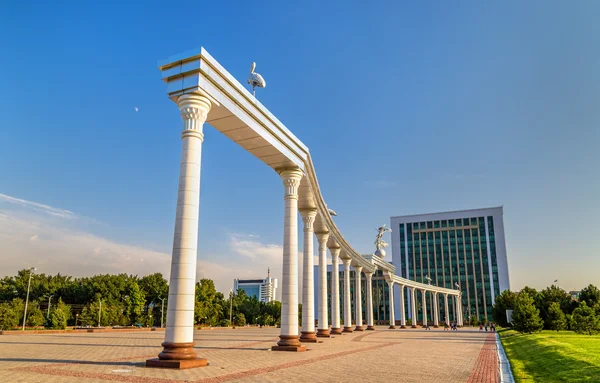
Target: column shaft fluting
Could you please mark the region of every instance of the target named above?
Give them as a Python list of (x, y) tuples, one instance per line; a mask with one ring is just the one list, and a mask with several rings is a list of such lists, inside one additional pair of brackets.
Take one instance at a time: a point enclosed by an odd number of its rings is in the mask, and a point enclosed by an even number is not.
[(433, 298), (434, 318), (434, 327), (439, 327), (439, 303), (438, 294), (439, 293), (435, 292), (433, 294)]
[(355, 274), (355, 314), (356, 324), (355, 331), (362, 331), (364, 330), (362, 318), (362, 290), (361, 285), (362, 279), (361, 275), (362, 271), (362, 266), (354, 266)]
[(298, 227), (298, 189), (303, 173), (300, 169), (286, 169), (279, 172), (283, 182), (284, 188), (284, 219), (282, 277), (282, 291), (281, 326), (280, 339), (277, 346), (271, 348), (276, 351), (302, 351), (306, 348), (301, 345), (298, 339), (298, 235), (297, 231)]
[(302, 303), (302, 327), (300, 341), (305, 342), (317, 342), (314, 323), (314, 246), (313, 248), (314, 228), (313, 226), (317, 213), (316, 209), (300, 210), (304, 225), (303, 272)]
[(389, 328), (394, 330), (395, 326), (395, 322), (394, 303), (394, 285), (393, 281), (388, 281), (389, 291), (389, 324), (390, 322)]
[(206, 364), (206, 360), (197, 358), (194, 349), (194, 314), (199, 212), (200, 191), (201, 155), (203, 139), (203, 124), (211, 107), (211, 101), (204, 96), (194, 93), (181, 95), (177, 101), (184, 126), (182, 134), (182, 147), (176, 215), (173, 242), (169, 291), (169, 303), (167, 312), (164, 348), (154, 365), (151, 359), (147, 362), (149, 366), (164, 367), (160, 362), (169, 361), (195, 361), (194, 367)]
[(426, 295), (426, 291), (424, 290), (422, 290), (422, 311), (423, 317), (422, 326), (425, 327), (427, 326), (428, 319), (427, 318), (427, 308)]
[(332, 323), (331, 334), (341, 334), (342, 330), (340, 326), (340, 306), (339, 283), (339, 260), (340, 248), (330, 248), (332, 260), (331, 297), (331, 319)]
[(343, 310), (344, 314), (344, 325), (343, 332), (353, 332), (352, 323), (351, 310), (350, 281), (350, 270), (351, 258), (342, 259), (344, 266), (344, 302)]
[(406, 328), (406, 319), (405, 298), (405, 285), (400, 285), (400, 303), (399, 301), (400, 307), (400, 312), (401, 328)]
[(318, 321), (317, 337), (330, 337), (328, 318), (327, 291), (327, 241), (329, 237), (329, 233), (319, 233), (316, 234), (319, 246), (319, 266), (318, 270), (319, 274), (318, 276), (319, 280), (319, 298)]
[(367, 325), (367, 330), (375, 330), (374, 326), (373, 315), (373, 311), (372, 282), (373, 272), (365, 272), (366, 282), (366, 303)]
[(418, 315), (416, 308), (416, 297), (415, 288), (411, 286), (410, 290), (411, 294), (411, 328), (415, 328), (417, 327)]
[(445, 321), (446, 325), (449, 326), (450, 324), (449, 310), (448, 299), (448, 294), (444, 294), (444, 303)]

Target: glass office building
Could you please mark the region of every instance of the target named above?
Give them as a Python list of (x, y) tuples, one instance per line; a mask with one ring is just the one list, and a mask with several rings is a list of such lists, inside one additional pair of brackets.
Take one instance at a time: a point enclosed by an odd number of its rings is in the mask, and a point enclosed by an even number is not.
[[(431, 278), (430, 284), (454, 289), (458, 283), (463, 293), (463, 314), (465, 321), (473, 318), (492, 320), (492, 308), (496, 296), (506, 289), (510, 289), (503, 220), (503, 207), (395, 217), (391, 217), (392, 239), (392, 255), (393, 263), (396, 268), (396, 275), (419, 282), (428, 283), (427, 277)], [(456, 317), (450, 306), (450, 318)], [(420, 308), (420, 293), (416, 304)], [(405, 310), (410, 311), (410, 306), (407, 302)], [(419, 321), (423, 316), (419, 313)], [(398, 311), (395, 318), (399, 318)]]
[(234, 279), (234, 293), (241, 289), (250, 297), (256, 297), (259, 301), (267, 303), (273, 301), (275, 298), (277, 286), (277, 279), (270, 277), (270, 271), (269, 269), (267, 278), (263, 279)]

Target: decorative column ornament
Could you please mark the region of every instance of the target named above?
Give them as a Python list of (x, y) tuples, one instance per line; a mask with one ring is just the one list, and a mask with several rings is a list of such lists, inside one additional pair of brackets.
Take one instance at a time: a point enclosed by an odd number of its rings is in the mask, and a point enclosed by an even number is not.
[(387, 281), (389, 286), (389, 304), (390, 322), (389, 329), (395, 329), (395, 323), (394, 302), (394, 283), (392, 280), (388, 280), (390, 281)]
[(459, 293), (459, 296), (457, 297), (458, 305), (459, 308), (458, 311), (459, 324), (458, 325), (462, 327), (464, 325), (463, 320), (462, 300), (462, 293)]
[(355, 274), (355, 314), (356, 324), (355, 331), (364, 331), (362, 316), (362, 278), (361, 274), (362, 270), (362, 266), (354, 266)]
[(301, 209), (300, 213), (302, 217), (304, 225), (303, 274), (302, 301), (302, 326), (300, 340), (302, 342), (308, 342), (315, 343), (317, 342), (315, 330), (314, 315), (314, 253), (313, 248), (314, 228), (314, 224), (317, 213), (316, 209)]
[(367, 326), (367, 330), (375, 330), (373, 319), (373, 310), (372, 287), (372, 282), (373, 272), (365, 272), (366, 282), (366, 302)]
[(418, 314), (416, 308), (416, 298), (415, 287), (411, 287), (410, 289), (411, 293), (411, 328), (417, 328)]
[(329, 233), (318, 233), (316, 234), (319, 245), (319, 301), (317, 337), (330, 337), (328, 320), (327, 289), (327, 242), (329, 237)]
[(350, 283), (350, 270), (351, 258), (343, 258), (342, 261), (344, 265), (344, 299), (343, 303), (344, 303), (343, 309), (344, 313), (344, 325), (343, 332), (350, 333), (354, 332), (352, 326), (351, 309)]
[(342, 330), (340, 326), (340, 306), (339, 283), (339, 257), (341, 250), (340, 248), (329, 248), (332, 257), (331, 300), (331, 319), (332, 323), (331, 334), (341, 334)]
[(449, 308), (448, 301), (448, 295), (446, 292), (444, 295), (444, 302), (445, 318), (445, 322), (447, 326), (450, 326)]
[(400, 307), (400, 312), (401, 328), (404, 329), (406, 328), (406, 322), (405, 301), (405, 295), (404, 291), (405, 289), (405, 285), (400, 285), (400, 303), (399, 301)]
[(182, 148), (175, 224), (169, 288), (169, 302), (166, 320), (165, 340), (162, 344), (163, 349), (158, 358), (146, 360), (146, 367), (161, 367), (182, 369), (207, 366), (207, 359), (198, 358), (194, 349), (194, 313), (199, 211), (200, 191), (201, 152), (203, 140), (203, 126), (211, 107), (211, 101), (205, 96), (195, 93), (181, 95), (177, 100), (184, 126), (182, 134)]
[(433, 298), (434, 318), (434, 328), (438, 328), (439, 326), (439, 303), (438, 294), (439, 293), (435, 292), (433, 294)]
[(302, 170), (297, 168), (281, 170), (279, 173), (282, 179), (284, 188), (284, 225), (283, 248), (282, 292), (281, 325), (280, 339), (276, 345), (271, 348), (275, 351), (306, 351), (306, 347), (301, 344), (298, 339), (298, 236), (297, 232), (298, 220), (298, 188), (303, 175)]
[(427, 307), (426, 292), (425, 290), (421, 290), (422, 294), (422, 310), (423, 318), (422, 327), (426, 328), (427, 326), (428, 321), (427, 314)]

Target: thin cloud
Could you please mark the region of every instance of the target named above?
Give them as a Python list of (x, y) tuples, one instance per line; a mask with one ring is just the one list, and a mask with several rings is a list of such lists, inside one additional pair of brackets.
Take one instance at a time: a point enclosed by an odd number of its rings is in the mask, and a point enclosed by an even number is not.
[(66, 218), (70, 219), (77, 218), (76, 214), (68, 210), (57, 208), (39, 203), (38, 202), (30, 201), (13, 197), (0, 193), (0, 201), (9, 203), (19, 205), (23, 207), (30, 208), (49, 214), (56, 217), (62, 218)]

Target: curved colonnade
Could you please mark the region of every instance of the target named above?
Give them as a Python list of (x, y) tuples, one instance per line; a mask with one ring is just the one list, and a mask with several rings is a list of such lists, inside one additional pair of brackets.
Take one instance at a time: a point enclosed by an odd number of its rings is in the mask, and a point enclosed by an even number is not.
[[(454, 297), (456, 320), (461, 326), (460, 291), (416, 282), (394, 275), (394, 266), (374, 255), (361, 255), (346, 241), (331, 216), (320, 189), (308, 148), (297, 138), (210, 55), (202, 47), (172, 57), (159, 63), (163, 81), (167, 84), (167, 95), (178, 105), (183, 122), (181, 162), (166, 325), (164, 348), (157, 359), (148, 360), (146, 365), (154, 367), (186, 368), (206, 365), (206, 360), (198, 358), (193, 350), (195, 274), (196, 270), (198, 220), (200, 197), (200, 170), (204, 122), (208, 123), (276, 171), (282, 179), (284, 190), (284, 219), (281, 329), (280, 340), (273, 350), (298, 351), (306, 350), (301, 342), (316, 342), (316, 336), (326, 337), (341, 332), (339, 294), (343, 294), (343, 331), (352, 331), (350, 306), (350, 266), (360, 278), (355, 279), (355, 330), (363, 330), (361, 286), (362, 274), (367, 282), (365, 299), (367, 329), (374, 330), (371, 281), (376, 270), (382, 270), (390, 287), (390, 328), (394, 327), (394, 285), (400, 285), (401, 326), (405, 327), (404, 298), (404, 286), (410, 290), (411, 313), (415, 313), (415, 291), (420, 290), (424, 299), (426, 292), (445, 296), (445, 313), (448, 313), (448, 296)], [(303, 257), (302, 332), (298, 332), (298, 213), (302, 216), (304, 239)], [(313, 247), (315, 235), (318, 243), (319, 265), (319, 308), (318, 328), (315, 332)], [(327, 313), (327, 249), (332, 255), (331, 317), (332, 321), (330, 329)], [(340, 292), (337, 285), (339, 261), (344, 265), (344, 289)], [(434, 310), (434, 325), (438, 325), (439, 303)], [(424, 319), (426, 323), (426, 302), (423, 298)]]

